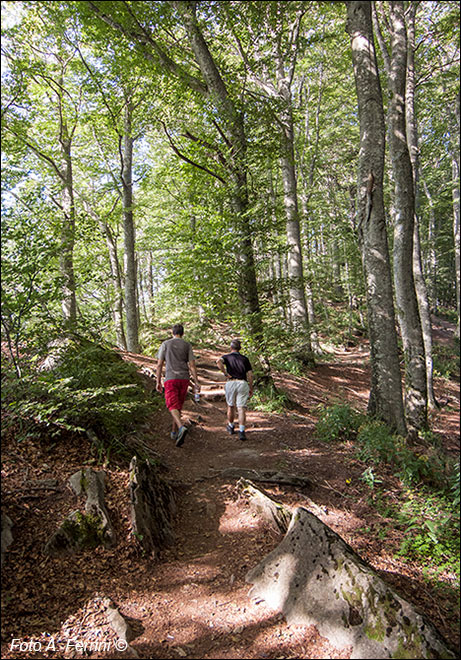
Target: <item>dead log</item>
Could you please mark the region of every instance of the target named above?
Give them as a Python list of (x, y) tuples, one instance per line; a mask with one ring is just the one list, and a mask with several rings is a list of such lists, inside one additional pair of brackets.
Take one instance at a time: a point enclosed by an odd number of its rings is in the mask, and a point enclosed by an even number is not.
[(312, 625), (338, 649), (352, 648), (350, 658), (456, 658), (444, 639), (431, 623), (416, 611), (410, 603), (401, 597), (375, 573), (373, 569), (338, 535), (313, 514), (300, 506), (294, 512), (287, 532), (281, 543), (247, 574), (246, 581), (254, 585), (249, 594), (254, 598), (265, 600), (270, 607), (283, 613), (288, 623), (298, 625)]
[(157, 466), (151, 465), (148, 461), (138, 464), (137, 458), (133, 457), (130, 466), (130, 487), (132, 531), (143, 550), (153, 557), (157, 556), (162, 549), (174, 543), (173, 519), (176, 509), (173, 490), (171, 486), (161, 477)]
[(241, 478), (261, 482), (292, 486), (298, 488), (305, 488), (310, 487), (311, 484), (309, 479), (303, 476), (288, 474), (273, 470), (258, 470), (234, 467), (236, 468), (228, 468), (222, 471), (221, 472), (222, 476), (233, 478)]

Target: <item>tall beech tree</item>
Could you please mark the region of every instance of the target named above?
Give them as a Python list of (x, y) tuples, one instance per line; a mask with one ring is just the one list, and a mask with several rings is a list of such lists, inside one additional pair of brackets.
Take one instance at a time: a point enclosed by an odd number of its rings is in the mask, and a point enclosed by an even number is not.
[(123, 211), (125, 275), (126, 338), (127, 350), (134, 352), (139, 352), (138, 310), (137, 301), (137, 280), (135, 250), (135, 229), (133, 209), (133, 147), (134, 143), (133, 128), (133, 118), (134, 104), (132, 90), (128, 89), (124, 95), (125, 99), (123, 125), (123, 132), (120, 138), (120, 146), (122, 197)]
[(383, 54), (387, 63), (387, 80), (390, 99), (389, 104), (389, 148), (394, 186), (394, 231), (393, 262), (394, 280), (397, 311), (405, 358), (405, 411), (408, 424), (413, 431), (427, 428), (427, 408), (428, 404), (425, 351), (414, 274), (415, 189), (413, 175), (413, 170), (407, 138), (406, 87), (408, 44), (405, 20), (404, 2), (389, 2), (388, 25), (391, 51), (387, 53), (383, 39)]
[(351, 37), (352, 56), (356, 86), (360, 126), (360, 145), (358, 169), (357, 224), (365, 274), (371, 354), (371, 386), (369, 402), (369, 412), (384, 420), (401, 434), (406, 432), (395, 322), (391, 272), (385, 218), (383, 191), (385, 143), (385, 126), (382, 94), (374, 45), (370, 2), (352, 1), (347, 3), (347, 31)]
[(419, 311), (423, 336), (426, 371), (427, 393), (428, 405), (432, 408), (437, 408), (437, 403), (434, 391), (433, 374), (432, 327), (427, 287), (423, 270), (421, 249), (420, 228), (421, 191), (420, 186), (420, 154), (416, 110), (416, 67), (415, 63), (416, 43), (416, 29), (415, 20), (419, 2), (410, 2), (405, 16), (407, 35), (407, 67), (405, 99), (406, 132), (414, 182), (414, 200), (415, 205), (413, 239), (413, 271)]
[[(77, 317), (76, 291), (73, 254), (74, 250), (76, 213), (73, 174), (72, 143), (78, 123), (81, 98), (75, 86), (76, 79), (74, 70), (75, 53), (59, 38), (42, 43), (45, 27), (32, 15), (28, 30), (20, 31), (6, 55), (11, 69), (25, 83), (22, 95), (11, 102), (3, 115), (3, 124), (6, 130), (33, 153), (49, 170), (58, 183), (59, 193), (57, 197), (51, 194), (54, 204), (59, 208), (61, 220), (60, 239), (60, 272), (62, 280), (62, 312), (65, 323), (70, 327), (74, 327)], [(31, 114), (47, 105), (51, 120), (45, 128), (25, 119), (23, 104), (36, 104)]]
[[(300, 32), (302, 19), (306, 9), (303, 3), (295, 2), (277, 3), (261, 2), (256, 6), (248, 7), (245, 15), (248, 19), (246, 27), (249, 44), (243, 45), (237, 35), (236, 41), (248, 75), (252, 83), (270, 99), (274, 99), (276, 108), (272, 109), (280, 135), (280, 156), (286, 224), (287, 254), (287, 282), (289, 298), (289, 313), (292, 326), (304, 346), (306, 359), (310, 359), (312, 349), (304, 277), (303, 254), (301, 238), (295, 151), (295, 132), (293, 114), (293, 99), (292, 90), (298, 54)], [(234, 15), (229, 22), (235, 22)], [(255, 51), (249, 55), (247, 50)]]

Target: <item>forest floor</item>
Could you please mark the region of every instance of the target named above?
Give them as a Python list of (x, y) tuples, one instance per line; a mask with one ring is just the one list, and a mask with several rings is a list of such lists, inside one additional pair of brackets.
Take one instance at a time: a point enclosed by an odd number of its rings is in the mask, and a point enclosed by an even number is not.
[[(236, 487), (236, 481), (221, 474), (227, 468), (268, 469), (303, 475), (312, 482), (308, 490), (262, 484), (268, 495), (292, 508), (314, 501), (323, 513), (318, 516), (360, 554), (385, 579), (434, 623), (452, 646), (459, 647), (459, 616), (455, 603), (441, 599), (424, 577), (423, 566), (395, 556), (405, 531), (397, 531), (370, 503), (370, 490), (360, 478), (366, 466), (355, 458), (352, 444), (319, 442), (313, 434), (319, 406), (347, 400), (354, 408), (365, 410), (369, 394), (368, 350), (365, 344), (336, 354), (301, 377), (277, 373), (274, 382), (294, 400), (296, 408), (279, 415), (249, 410), (246, 443), (226, 434), (225, 400), (187, 399), (183, 416), (192, 423), (184, 445), (178, 449), (169, 437), (171, 418), (164, 408), (152, 415), (148, 430), (152, 448), (163, 458), (165, 476), (174, 484), (177, 503), (176, 544), (155, 561), (141, 554), (134, 544), (129, 521), (128, 466), (114, 460), (106, 467), (106, 502), (119, 540), (115, 550), (98, 549), (67, 557), (51, 558), (42, 554), (43, 545), (66, 515), (77, 506), (77, 499), (66, 485), (69, 477), (82, 466), (96, 466), (90, 442), (78, 438), (62, 443), (43, 440), (5, 438), (2, 463), (3, 510), (14, 521), (14, 542), (7, 553), (3, 571), (1, 658), (124, 658), (350, 658), (348, 649), (335, 649), (312, 627), (288, 625), (282, 616), (250, 598), (245, 576), (282, 538), (254, 513)], [(433, 427), (450, 456), (459, 456), (459, 382), (442, 379), (436, 381), (436, 394), (443, 407), (433, 416)], [(105, 597), (109, 597), (129, 622), (134, 636), (126, 652), (117, 650), (115, 634), (109, 628), (103, 614)], [(201, 383), (212, 389), (223, 379), (214, 361), (228, 349), (221, 345), (214, 350), (196, 349)], [(390, 473), (381, 475), (388, 494), (402, 492), (402, 484)], [(449, 345), (453, 334), (451, 328), (438, 323), (434, 338)], [(125, 354), (141, 368), (155, 369), (155, 360), (145, 356)], [(57, 480), (52, 490), (39, 490), (45, 478)], [(146, 378), (147, 387), (154, 387), (155, 380)]]

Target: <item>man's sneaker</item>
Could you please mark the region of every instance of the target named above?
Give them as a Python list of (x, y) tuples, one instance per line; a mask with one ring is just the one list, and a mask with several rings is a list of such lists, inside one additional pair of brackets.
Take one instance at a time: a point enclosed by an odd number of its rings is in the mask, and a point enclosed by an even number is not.
[(171, 439), (174, 441), (177, 439), (178, 433), (177, 431), (171, 431), (170, 434)]
[(179, 447), (183, 445), (185, 437), (189, 429), (185, 426), (181, 426), (179, 430), (177, 435), (176, 446)]
[(247, 438), (244, 431), (239, 431), (239, 440), (244, 441), (247, 439)]
[(234, 426), (228, 423), (226, 428), (227, 432), (231, 435), (235, 433), (235, 431)]

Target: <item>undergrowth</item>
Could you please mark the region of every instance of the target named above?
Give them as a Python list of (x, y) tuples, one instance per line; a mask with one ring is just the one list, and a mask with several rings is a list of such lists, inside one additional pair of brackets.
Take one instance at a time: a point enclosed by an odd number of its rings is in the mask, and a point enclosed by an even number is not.
[(106, 448), (116, 453), (124, 453), (123, 439), (135, 429), (160, 402), (159, 396), (147, 394), (133, 365), (123, 361), (116, 352), (86, 340), (73, 338), (65, 341), (55, 352), (55, 364), (48, 370), (41, 370), (30, 363), (24, 368), (22, 377), (18, 378), (9, 365), (2, 365), (2, 409), (6, 414), (2, 416), (2, 432), (12, 425), (19, 429), (18, 440), (37, 429), (45, 430), (50, 438), (58, 439), (64, 432), (93, 433)]
[[(400, 557), (409, 561), (418, 560), (425, 566), (424, 570), (428, 578), (435, 579), (442, 573), (449, 574), (458, 585), (460, 580), (459, 555), (460, 520), (460, 467), (445, 456), (438, 445), (437, 439), (430, 434), (424, 436), (420, 445), (413, 447), (408, 445), (405, 439), (392, 433), (384, 423), (366, 417), (345, 404), (336, 404), (321, 409), (316, 431), (318, 439), (324, 442), (348, 441), (353, 443), (355, 456), (367, 466), (362, 473), (361, 480), (370, 489), (371, 495), (369, 500), (384, 517), (393, 519), (395, 527), (406, 532), (397, 553)], [(383, 486), (384, 476), (389, 470), (400, 480), (402, 487), (395, 503), (395, 491), (392, 500)]]
[(248, 402), (248, 408), (252, 410), (256, 410), (271, 414), (282, 414), (286, 412), (286, 410), (293, 407), (293, 403), (286, 393), (273, 387), (258, 387)]

